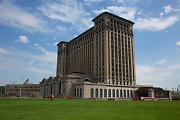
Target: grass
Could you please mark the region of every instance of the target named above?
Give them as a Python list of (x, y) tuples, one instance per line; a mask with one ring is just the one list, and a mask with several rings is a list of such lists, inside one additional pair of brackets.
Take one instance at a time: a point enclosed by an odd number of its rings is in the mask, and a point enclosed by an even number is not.
[(122, 120), (145, 120), (143, 119), (150, 120), (176, 120), (180, 118), (180, 101), (129, 101), (97, 100), (72, 99), (53, 99), (53, 101), (50, 101), (50, 99), (40, 99), (36, 98), (32, 99), (28, 98), (1, 98), (0, 101), (0, 120), (117, 120), (115, 119)]

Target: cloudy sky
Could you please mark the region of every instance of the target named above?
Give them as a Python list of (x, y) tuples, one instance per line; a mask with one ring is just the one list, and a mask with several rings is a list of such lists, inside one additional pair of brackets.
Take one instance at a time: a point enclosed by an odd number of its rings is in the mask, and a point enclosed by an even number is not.
[(134, 34), (136, 73), (137, 84), (157, 86), (170, 89), (175, 88), (180, 84), (180, 0), (52, 0), (0, 0), (0, 85), (25, 82), (24, 81), (29, 78), (29, 83), (39, 83), (44, 78), (51, 76), (55, 76), (56, 72), (56, 55), (57, 49), (56, 44), (61, 41), (69, 41), (89, 28), (93, 26), (92, 19), (101, 13), (107, 11), (135, 22), (134, 29)]

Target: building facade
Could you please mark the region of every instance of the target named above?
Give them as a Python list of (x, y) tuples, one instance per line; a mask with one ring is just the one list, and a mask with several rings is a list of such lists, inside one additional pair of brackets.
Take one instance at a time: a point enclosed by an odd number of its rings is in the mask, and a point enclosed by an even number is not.
[(130, 21), (107, 12), (105, 12), (93, 19), (94, 26), (69, 42), (61, 42), (57, 45), (58, 47), (57, 74), (65, 75), (70, 74), (74, 72), (86, 73), (92, 76), (96, 76), (99, 82), (108, 84), (125, 85), (136, 85), (135, 74), (134, 48), (133, 31), (133, 25), (134, 23)]
[(40, 95), (40, 85), (38, 84), (6, 84), (5, 87), (5, 96), (8, 97), (8, 96), (11, 97), (39, 97)]
[(65, 42), (63, 41), (58, 44), (57, 61), (57, 68), (56, 77), (49, 77), (48, 79), (44, 79), (40, 82), (41, 86), (41, 95), (47, 96), (53, 93), (55, 97), (63, 93), (66, 96), (80, 97), (85, 98), (113, 98), (117, 99), (128, 98), (132, 98), (134, 94), (136, 88), (135, 64), (134, 51), (134, 47), (133, 28), (134, 22), (125, 19), (110, 13), (104, 12), (92, 20), (94, 22), (94, 26), (89, 29), (69, 42)]

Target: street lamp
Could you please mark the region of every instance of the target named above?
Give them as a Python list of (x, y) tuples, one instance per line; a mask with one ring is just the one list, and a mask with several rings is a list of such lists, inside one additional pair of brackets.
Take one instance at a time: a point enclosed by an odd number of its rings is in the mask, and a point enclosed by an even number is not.
[(52, 78), (51, 80), (51, 102), (52, 100)]
[(21, 78), (20, 91), (20, 97), (21, 99), (22, 91), (22, 83), (23, 77)]

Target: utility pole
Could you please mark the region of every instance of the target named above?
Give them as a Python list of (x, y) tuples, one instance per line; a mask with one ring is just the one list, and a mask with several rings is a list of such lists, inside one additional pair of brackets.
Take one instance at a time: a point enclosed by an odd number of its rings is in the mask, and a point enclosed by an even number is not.
[(52, 79), (51, 81), (51, 102), (52, 100)]
[(22, 83), (23, 77), (21, 78), (20, 91), (20, 97), (21, 99), (22, 91)]

